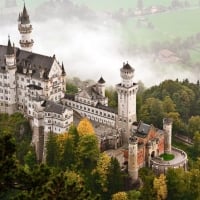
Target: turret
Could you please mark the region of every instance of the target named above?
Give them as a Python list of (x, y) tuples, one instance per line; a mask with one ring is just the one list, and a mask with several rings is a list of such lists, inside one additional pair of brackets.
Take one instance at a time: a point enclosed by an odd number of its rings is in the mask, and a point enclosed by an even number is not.
[(7, 49), (5, 57), (5, 63), (7, 68), (10, 68), (15, 67), (16, 63), (16, 61), (14, 51), (14, 45), (13, 48), (10, 41), (10, 37), (8, 37), (8, 42)]
[(172, 119), (168, 118), (164, 118), (163, 121), (164, 138), (165, 142), (164, 143), (164, 152), (170, 154), (171, 152), (171, 147), (172, 131), (172, 123), (173, 123)]
[(138, 178), (138, 163), (137, 159), (138, 149), (138, 142), (137, 137), (133, 136), (132, 135), (129, 139), (128, 152), (128, 172), (132, 180), (132, 182), (135, 182)]
[(19, 42), (22, 49), (22, 50), (31, 51), (32, 51), (32, 47), (34, 42), (32, 38), (31, 40), (32, 24), (31, 26), (29, 17), (25, 4), (24, 5), (23, 11), (20, 15), (19, 13), (18, 24), (18, 29), (21, 35), (21, 38)]
[(127, 63), (129, 62), (125, 63), (127, 64), (123, 63), (123, 67), (120, 69), (120, 73), (122, 86), (128, 88), (132, 86), (133, 82), (134, 73), (134, 69)]
[(66, 74), (63, 62), (62, 63), (62, 67), (61, 65), (62, 72), (61, 76), (62, 74), (61, 78), (62, 76), (62, 84), (63, 96), (64, 98), (64, 94), (66, 90)]
[(102, 76), (98, 81), (97, 85), (97, 89), (100, 95), (101, 94), (104, 98), (105, 96), (105, 81)]

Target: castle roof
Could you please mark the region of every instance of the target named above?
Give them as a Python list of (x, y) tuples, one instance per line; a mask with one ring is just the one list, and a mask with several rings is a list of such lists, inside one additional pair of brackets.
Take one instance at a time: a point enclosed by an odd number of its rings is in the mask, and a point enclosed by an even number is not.
[(151, 126), (152, 125), (149, 125), (141, 121), (138, 127), (137, 131), (139, 134), (146, 135), (149, 133)]
[[(40, 71), (43, 70), (43, 77), (41, 78), (47, 79), (55, 58), (53, 57), (46, 56), (35, 53), (22, 50), (18, 48), (15, 48), (16, 52), (17, 72), (23, 74), (24, 74), (23, 68), (24, 69), (26, 69), (27, 73), (29, 73), (28, 70), (31, 69), (32, 71), (31, 76), (36, 79), (40, 79)], [(6, 46), (0, 45), (0, 68), (5, 67), (4, 57), (7, 52), (8, 47)], [(9, 52), (11, 51), (10, 49)]]
[(125, 64), (124, 62), (122, 69), (121, 67), (121, 71), (127, 71), (134, 72), (134, 69), (130, 66), (128, 62)]
[(117, 112), (118, 114), (117, 109), (111, 107), (105, 106), (100, 103), (99, 102), (96, 106), (96, 108), (102, 109), (102, 110), (110, 112), (117, 114)]
[(30, 20), (29, 17), (25, 4), (24, 5), (23, 11), (20, 18), (21, 19), (21, 23), (24, 24), (30, 24)]
[(104, 81), (103, 77), (101, 77), (98, 82), (98, 83), (103, 84), (105, 83), (105, 79)]
[(10, 39), (9, 37), (8, 42), (6, 55), (13, 55), (14, 53), (14, 49), (11, 44)]
[(67, 110), (69, 110), (69, 109), (68, 107), (61, 104), (55, 103), (57, 102), (49, 101), (45, 101), (43, 104), (44, 108), (45, 107), (44, 111), (47, 112), (53, 113), (62, 114)]

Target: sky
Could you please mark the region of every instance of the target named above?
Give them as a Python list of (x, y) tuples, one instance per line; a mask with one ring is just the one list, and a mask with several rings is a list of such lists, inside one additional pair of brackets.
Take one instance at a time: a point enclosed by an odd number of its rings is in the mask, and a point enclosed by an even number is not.
[[(190, 80), (196, 81), (196, 79), (193, 72), (177, 68), (175, 69), (173, 65), (170, 65), (165, 68), (156, 66), (146, 57), (142, 55), (138, 56), (129, 53), (123, 44), (124, 42), (120, 34), (117, 34), (116, 29), (118, 25), (113, 21), (94, 21), (96, 20), (91, 21), (83, 20), (76, 18), (71, 18), (68, 20), (64, 20), (60, 18), (50, 18), (47, 20), (36, 20), (33, 12), (30, 12), (30, 8), (27, 7), (28, 11), (34, 15), (30, 15), (31, 22), (33, 26), (33, 30), (32, 37), (34, 41), (33, 51), (38, 53), (50, 56), (56, 55), (57, 60), (64, 63), (66, 71), (68, 77), (78, 77), (83, 80), (88, 79), (92, 79), (96, 82), (102, 76), (105, 80), (108, 86), (114, 86), (121, 81), (120, 78), (120, 68), (122, 67), (123, 63), (128, 61), (131, 66), (135, 69), (135, 74), (134, 81), (136, 82), (140, 80), (148, 87), (157, 84), (166, 79), (174, 79), (179, 78), (180, 80), (186, 78)], [(17, 29), (17, 16), (11, 23), (2, 25), (0, 33), (0, 44), (7, 44), (7, 36), (10, 35), (11, 39), (15, 44), (15, 46), (19, 46), (20, 35)], [(23, 8), (18, 8), (20, 12)]]

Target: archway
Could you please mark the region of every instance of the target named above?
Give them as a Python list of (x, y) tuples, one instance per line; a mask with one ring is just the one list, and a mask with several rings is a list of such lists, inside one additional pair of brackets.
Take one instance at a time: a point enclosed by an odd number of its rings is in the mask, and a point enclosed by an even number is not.
[(155, 151), (152, 151), (151, 154), (151, 158), (154, 158), (155, 156)]

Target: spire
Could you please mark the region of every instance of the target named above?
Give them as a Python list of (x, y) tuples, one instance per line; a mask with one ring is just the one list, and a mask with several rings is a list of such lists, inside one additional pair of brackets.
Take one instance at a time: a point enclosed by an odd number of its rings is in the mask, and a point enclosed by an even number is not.
[(62, 63), (62, 75), (65, 75), (67, 73), (65, 71), (63, 61)]
[(29, 16), (26, 8), (25, 4), (24, 2), (24, 6), (23, 11), (21, 15), (21, 23), (24, 24), (29, 24), (30, 22)]
[(105, 82), (105, 81), (102, 76), (101, 76), (98, 82), (100, 84), (104, 84)]
[(14, 53), (14, 49), (11, 45), (10, 38), (10, 36), (8, 36), (8, 42), (7, 49), (7, 53), (5, 54), (9, 55), (13, 55)]

